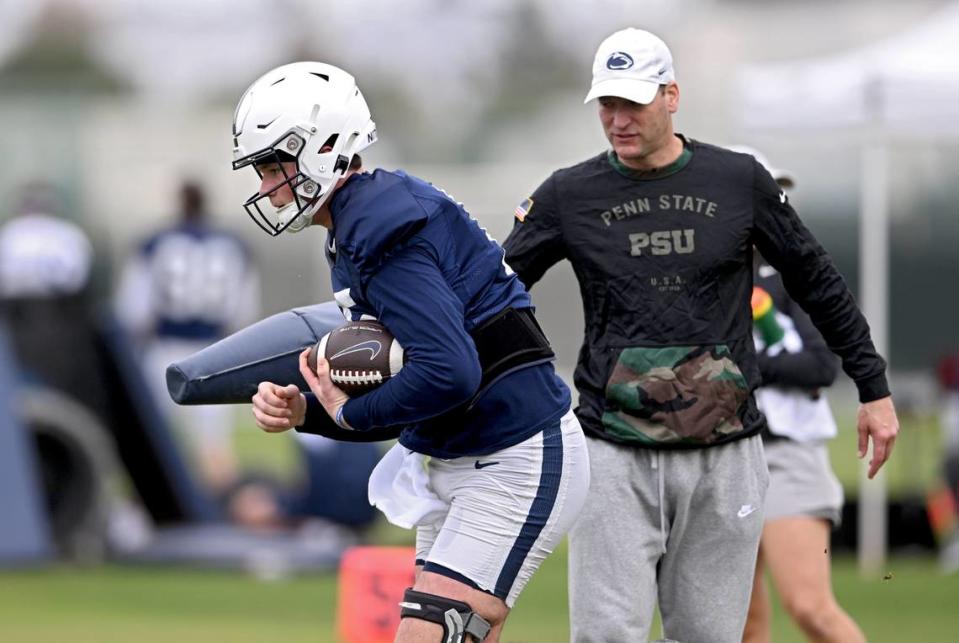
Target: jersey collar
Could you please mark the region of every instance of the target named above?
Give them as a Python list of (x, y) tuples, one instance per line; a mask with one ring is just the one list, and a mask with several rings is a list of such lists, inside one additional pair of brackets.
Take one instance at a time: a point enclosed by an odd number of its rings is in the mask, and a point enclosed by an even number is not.
[(624, 165), (613, 150), (607, 151), (607, 160), (614, 169), (621, 174), (631, 179), (638, 180), (649, 180), (667, 177), (678, 172), (688, 165), (693, 155), (692, 145), (682, 134), (675, 134), (683, 141), (683, 150), (676, 160), (666, 166), (649, 170), (638, 170), (630, 168)]

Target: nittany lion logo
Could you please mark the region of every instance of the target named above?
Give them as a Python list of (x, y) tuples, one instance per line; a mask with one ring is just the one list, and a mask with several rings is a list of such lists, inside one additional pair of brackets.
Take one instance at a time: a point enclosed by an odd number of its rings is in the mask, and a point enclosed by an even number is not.
[(624, 52), (615, 52), (611, 54), (607, 60), (606, 65), (609, 70), (619, 71), (631, 68), (634, 64), (633, 58), (628, 54)]

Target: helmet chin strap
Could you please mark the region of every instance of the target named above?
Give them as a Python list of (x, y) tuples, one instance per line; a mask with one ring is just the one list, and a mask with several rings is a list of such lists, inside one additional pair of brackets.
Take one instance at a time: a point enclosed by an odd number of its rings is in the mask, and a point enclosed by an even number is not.
[(322, 198), (317, 198), (312, 201), (301, 213), (298, 209), (296, 199), (276, 209), (277, 218), (281, 225), (285, 224), (291, 217), (293, 220), (285, 230), (292, 233), (296, 233), (310, 226), (313, 222), (313, 217), (325, 200)]
[(277, 218), (281, 225), (285, 224), (291, 217), (293, 220), (285, 230), (293, 233), (301, 231), (311, 223), (311, 217), (305, 217), (298, 214), (298, 209), (296, 201), (294, 200), (276, 209)]

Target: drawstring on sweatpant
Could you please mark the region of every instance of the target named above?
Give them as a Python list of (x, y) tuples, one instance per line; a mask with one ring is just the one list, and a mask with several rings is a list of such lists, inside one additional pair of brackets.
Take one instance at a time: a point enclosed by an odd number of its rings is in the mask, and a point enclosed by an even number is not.
[(665, 481), (664, 470), (661, 459), (662, 451), (656, 450), (652, 452), (654, 455), (652, 462), (652, 468), (658, 472), (658, 495), (660, 531), (662, 547), (661, 553), (665, 554), (667, 550), (666, 545), (665, 515), (664, 502), (664, 489)]

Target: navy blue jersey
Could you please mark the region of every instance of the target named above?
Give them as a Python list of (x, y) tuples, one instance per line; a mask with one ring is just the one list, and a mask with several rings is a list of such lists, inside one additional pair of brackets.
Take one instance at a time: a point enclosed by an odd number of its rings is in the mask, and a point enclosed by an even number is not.
[(499, 379), (474, 400), (481, 378), (480, 362), (470, 332), (487, 319), (506, 308), (531, 307), (531, 300), (524, 287), (503, 261), (503, 251), (468, 214), (461, 204), (426, 182), (401, 172), (378, 171), (353, 175), (333, 196), (330, 204), (333, 226), (326, 244), (335, 297), (351, 319), (377, 319), (387, 326), (404, 348), (407, 361), (400, 373), (381, 387), (347, 402), (343, 418), (356, 430), (403, 425), (399, 441), (411, 450), (443, 458), (486, 454), (519, 443), (558, 420), (570, 406), (570, 394), (549, 363), (528, 366)]
[(127, 326), (139, 334), (180, 340), (213, 341), (250, 323), (255, 318), (259, 304), (259, 281), (249, 249), (243, 241), (231, 233), (212, 228), (204, 224), (179, 223), (152, 235), (141, 244), (136, 255), (125, 267), (116, 301), (117, 313)]

